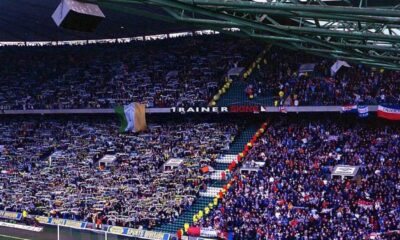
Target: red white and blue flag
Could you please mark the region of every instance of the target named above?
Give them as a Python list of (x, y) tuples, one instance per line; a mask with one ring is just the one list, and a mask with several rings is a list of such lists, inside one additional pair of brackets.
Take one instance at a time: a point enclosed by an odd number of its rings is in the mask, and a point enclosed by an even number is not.
[(357, 112), (358, 108), (357, 109), (357, 105), (344, 105), (346, 106), (342, 106), (342, 112)]
[(377, 116), (381, 118), (384, 118), (390, 120), (400, 120), (400, 106), (394, 106), (388, 107), (379, 105), (377, 111)]

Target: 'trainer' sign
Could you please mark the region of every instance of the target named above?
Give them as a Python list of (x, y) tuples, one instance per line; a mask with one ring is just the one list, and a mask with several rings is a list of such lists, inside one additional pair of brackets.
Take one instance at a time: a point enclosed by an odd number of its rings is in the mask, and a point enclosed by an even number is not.
[(261, 106), (255, 105), (231, 105), (233, 106), (223, 107), (172, 107), (169, 112), (176, 113), (257, 113), (266, 111), (266, 108)]

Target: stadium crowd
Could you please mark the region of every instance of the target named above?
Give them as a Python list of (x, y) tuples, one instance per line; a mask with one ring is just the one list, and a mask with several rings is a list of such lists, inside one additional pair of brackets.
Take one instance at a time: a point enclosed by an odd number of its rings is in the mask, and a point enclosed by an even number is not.
[[(262, 44), (251, 43), (247, 40), (240, 40), (217, 36), (200, 36), (194, 37), (108, 45), (44, 47), (38, 48), (0, 48), (0, 54), (4, 56), (0, 60), (0, 110), (51, 109), (109, 108), (133, 102), (142, 102), (151, 107), (206, 106), (224, 83), (224, 76), (231, 68), (248, 66), (263, 49)], [(249, 85), (243, 90), (251, 97), (274, 97), (277, 105), (303, 105), (396, 104), (400, 104), (400, 77), (398, 72), (371, 68), (363, 65), (351, 64), (351, 68), (343, 67), (333, 76), (330, 67), (336, 62), (309, 55), (272, 47), (263, 57), (263, 61), (255, 66), (250, 77), (245, 79)], [(311, 71), (301, 72), (301, 64), (315, 64)]]
[(224, 75), (232, 68), (244, 65), (259, 51), (257, 44), (247, 44), (249, 40), (242, 40), (232, 39), (220, 36), (201, 36), (182, 38), (109, 45), (105, 44), (86, 46), (71, 46), (28, 48), (6, 48), (0, 49), (1, 58), (0, 63), (0, 110), (51, 109), (96, 108), (109, 108), (133, 102), (140, 102), (145, 103), (150, 107), (197, 106), (207, 106), (211, 98), (224, 83)]
[[(304, 119), (295, 121), (286, 119), (270, 124), (267, 132), (251, 150), (246, 158), (247, 164), (263, 161), (266, 165), (253, 173), (241, 174), (238, 170), (233, 176), (236, 180), (218, 206), (209, 215), (198, 222), (200, 227), (211, 227), (220, 231), (234, 233), (234, 239), (363, 239), (380, 235), (386, 239), (398, 239), (400, 231), (400, 176), (399, 172), (400, 152), (400, 125), (386, 125), (379, 122), (357, 122), (346, 119), (331, 120), (327, 118), (319, 120)], [(333, 167), (339, 164), (361, 167), (355, 179), (331, 176)]]
[[(146, 132), (119, 134), (116, 121), (102, 118), (92, 119), (71, 118), (66, 120), (56, 119), (10, 119), (0, 121), (0, 209), (21, 212), (25, 209), (31, 214), (61, 218), (87, 221), (95, 223), (150, 229), (159, 224), (173, 221), (196, 200), (199, 190), (205, 187), (208, 177), (199, 171), (202, 166), (212, 166), (214, 161), (227, 147), (238, 131), (237, 125), (230, 123), (175, 123), (151, 124)], [(179, 168), (166, 171), (161, 167), (172, 158), (184, 159)], [(104, 156), (115, 156), (114, 160), (104, 165), (100, 164)]]
[[(350, 67), (343, 67), (335, 74), (331, 74), (331, 66), (336, 62), (333, 60), (329, 60), (305, 54), (302, 52), (295, 52), (273, 47), (265, 56), (265, 60), (266, 64), (257, 64), (260, 66), (255, 68), (248, 82), (248, 88), (246, 92), (254, 93), (255, 99), (259, 96), (274, 96), (279, 105), (293, 106), (300, 105), (338, 105), (361, 104), (391, 104), (395, 105), (400, 103), (400, 91), (398, 87), (400, 84), (400, 73), (395, 71), (383, 70), (350, 63)], [(306, 71), (301, 70), (301, 64), (316, 64)]]

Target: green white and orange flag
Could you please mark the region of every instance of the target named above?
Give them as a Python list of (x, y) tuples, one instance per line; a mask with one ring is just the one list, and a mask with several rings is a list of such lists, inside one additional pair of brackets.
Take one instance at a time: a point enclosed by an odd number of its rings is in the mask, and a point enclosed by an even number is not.
[(144, 130), (147, 128), (145, 112), (146, 108), (144, 104), (136, 103), (131, 103), (131, 104), (123, 106), (119, 106), (115, 108), (115, 112), (119, 117), (121, 121), (120, 133), (121, 132), (130, 132), (128, 131), (139, 132)]

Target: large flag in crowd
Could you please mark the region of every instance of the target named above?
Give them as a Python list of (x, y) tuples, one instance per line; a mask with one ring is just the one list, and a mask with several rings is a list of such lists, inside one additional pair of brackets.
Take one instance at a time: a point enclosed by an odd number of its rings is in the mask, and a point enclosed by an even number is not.
[(359, 117), (362, 118), (368, 117), (369, 113), (369, 109), (368, 106), (358, 106), (358, 109), (357, 107)]
[(337, 60), (331, 67), (331, 76), (337, 75), (336, 74), (341, 68), (342, 67), (352, 67), (345, 61)]
[(377, 111), (377, 113), (378, 117), (383, 118), (390, 120), (400, 120), (400, 106), (393, 107), (395, 106), (388, 107), (379, 105)]
[(145, 130), (147, 126), (146, 121), (145, 113), (146, 109), (144, 104), (136, 103), (131, 103), (131, 104), (123, 106), (119, 106), (115, 108), (115, 112), (119, 117), (121, 121), (120, 133), (121, 132), (128, 132), (130, 131), (137, 132)]

